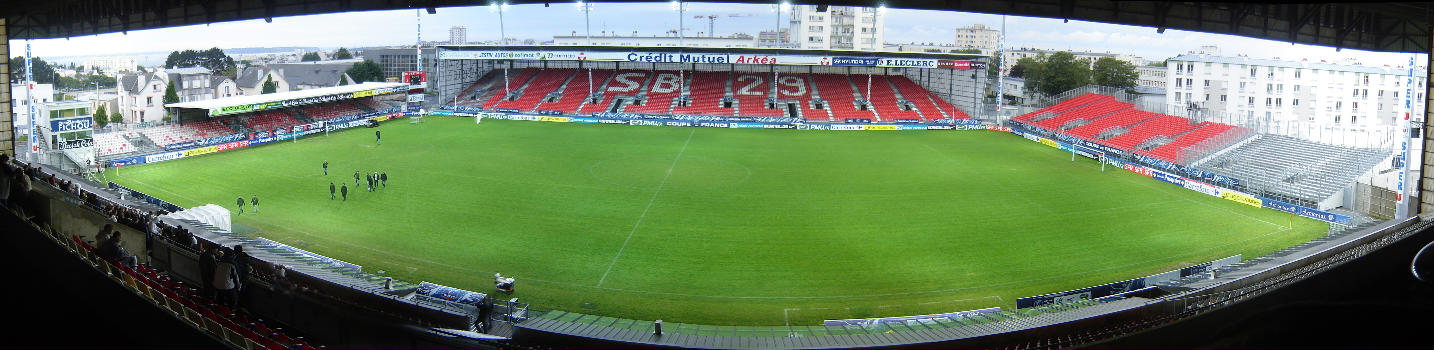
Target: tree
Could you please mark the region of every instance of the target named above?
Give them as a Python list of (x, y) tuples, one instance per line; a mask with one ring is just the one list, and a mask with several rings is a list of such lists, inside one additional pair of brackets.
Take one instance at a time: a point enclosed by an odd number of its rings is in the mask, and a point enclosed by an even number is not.
[(96, 110), (92, 117), (96, 126), (99, 128), (102, 128), (108, 124), (109, 115), (104, 105), (102, 103)]
[(353, 58), (352, 54), (345, 48), (341, 47), (333, 56), (334, 59), (349, 59)]
[[(32, 76), (37, 83), (53, 83), (55, 75), (54, 68), (47, 62), (40, 58), (32, 58)], [(25, 76), (24, 56), (17, 56), (11, 59), (10, 70), (10, 75), (13, 82), (18, 83), (23, 81)]]
[(961, 49), (953, 49), (949, 50), (949, 53), (970, 54), (980, 54), (982, 50), (974, 48), (965, 48)]
[(165, 67), (170, 68), (197, 67), (203, 67), (208, 69), (216, 75), (224, 76), (234, 78), (237, 71), (233, 58), (229, 56), (221, 49), (215, 47), (210, 49), (201, 51), (195, 50), (172, 51), (167, 58), (165, 63)]
[(179, 97), (177, 94), (173, 81), (168, 83), (166, 88), (163, 100), (165, 104), (175, 103), (179, 102)]
[(1020, 59), (1012, 66), (1008, 75), (1012, 77), (1020, 78), (1024, 78), (1028, 67), (1033, 67), (1040, 63), (1033, 58), (1029, 57), (1025, 57)]
[(316, 61), (320, 61), (321, 59), (317, 52), (307, 52), (301, 57), (301, 61), (304, 62)]
[(362, 62), (356, 63), (345, 72), (356, 82), (365, 82), (382, 81), (384, 77), (382, 67), (372, 60), (365, 60)]
[(271, 77), (266, 77), (266, 79), (262, 86), (261, 90), (261, 94), (266, 94), (275, 93), (277, 89), (276, 84), (273, 83)]
[(112, 113), (110, 117), (110, 123), (117, 124), (122, 124), (123, 122), (123, 118), (120, 112), (117, 111)]
[(1138, 75), (1133, 64), (1110, 57), (1103, 57), (1095, 61), (1092, 71), (1092, 81), (1097, 85), (1127, 89), (1134, 88), (1138, 79)]
[(1063, 51), (1054, 53), (1048, 56), (1043, 55), (1037, 60), (1038, 64), (1026, 67), (1024, 73), (1027, 89), (1036, 91), (1047, 96), (1053, 96), (1065, 91), (1089, 84), (1091, 75), (1089, 64), (1084, 60), (1076, 59), (1072, 53)]

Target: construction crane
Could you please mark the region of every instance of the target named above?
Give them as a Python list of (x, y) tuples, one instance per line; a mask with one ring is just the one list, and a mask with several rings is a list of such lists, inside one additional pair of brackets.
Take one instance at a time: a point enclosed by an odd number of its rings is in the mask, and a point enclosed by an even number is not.
[[(697, 19), (707, 19), (709, 22), (709, 26), (708, 37), (715, 37), (715, 21), (722, 16), (715, 14), (709, 14), (705, 15), (697, 15), (692, 18)], [(731, 18), (746, 17), (755, 16), (749, 13), (750, 14), (727, 14), (726, 17)]]

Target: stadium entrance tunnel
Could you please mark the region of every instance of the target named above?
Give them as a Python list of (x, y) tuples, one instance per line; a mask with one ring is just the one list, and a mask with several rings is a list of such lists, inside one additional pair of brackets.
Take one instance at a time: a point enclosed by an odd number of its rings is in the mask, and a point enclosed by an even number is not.
[(752, 174), (750, 168), (738, 162), (717, 158), (689, 155), (682, 155), (679, 160), (675, 154), (641, 154), (598, 161), (589, 167), (589, 173), (599, 182), (615, 186), (632, 189), (655, 190), (659, 187), (669, 190), (688, 188), (702, 189), (737, 185), (746, 181)]

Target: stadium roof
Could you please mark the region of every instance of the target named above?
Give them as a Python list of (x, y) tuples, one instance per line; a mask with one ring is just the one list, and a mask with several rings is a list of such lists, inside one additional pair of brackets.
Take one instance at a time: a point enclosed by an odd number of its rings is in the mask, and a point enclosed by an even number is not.
[[(985, 0), (963, 1), (906, 0), (873, 1), (834, 0), (820, 2), (837, 6), (876, 6), (879, 2), (891, 8), (942, 10), (1040, 17), (1153, 27), (1159, 32), (1169, 29), (1236, 35), (1287, 42), (1377, 51), (1410, 52), (1429, 52), (1431, 42), (1431, 4), (1426, 2), (1339, 3), (1253, 2), (1084, 1), (1074, 0)], [(0, 14), (9, 29), (10, 39), (46, 39), (230, 21), (355, 11), (422, 9), (434, 14), (442, 7), (483, 5), (469, 0), (220, 0), (198, 1), (154, 0), (52, 0), (48, 1), (12, 1), (0, 7)], [(548, 3), (528, 0), (512, 0), (513, 4)], [(743, 3), (768, 4), (772, 1), (739, 1)], [(796, 4), (812, 4), (817, 2), (797, 0)]]
[(401, 83), (388, 83), (366, 82), (367, 83), (295, 91), (247, 96), (239, 96), (181, 103), (166, 104), (165, 108), (182, 108), (211, 110), (223, 107), (258, 104), (341, 94), (348, 94), (368, 90), (405, 87), (409, 84)]

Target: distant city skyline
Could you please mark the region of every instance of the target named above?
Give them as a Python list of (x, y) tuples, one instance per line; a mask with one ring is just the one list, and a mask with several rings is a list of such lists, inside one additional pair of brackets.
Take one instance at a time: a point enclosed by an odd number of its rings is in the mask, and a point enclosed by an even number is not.
[[(408, 45), (415, 44), (416, 19), (421, 12), (423, 41), (448, 42), (450, 26), (466, 26), (470, 42), (497, 41), (500, 29), (497, 10), (489, 6), (439, 8), (432, 16), (421, 10), (372, 11), (274, 18), (272, 23), (255, 20), (156, 29), (58, 39), (31, 41), (35, 57), (125, 56), (187, 49), (277, 47), (315, 47), (326, 49)], [(1350, 57), (1366, 65), (1406, 65), (1412, 55), (1418, 67), (1426, 64), (1425, 54), (1385, 53), (1296, 44), (1235, 36), (1174, 30), (1156, 33), (1154, 28), (1043, 18), (1006, 16), (1006, 47), (1103, 52), (1136, 56), (1157, 62), (1208, 45), (1220, 46), (1222, 55), (1267, 58), (1325, 60), (1338, 63)], [(1002, 15), (891, 8), (884, 13), (886, 43), (953, 43), (955, 28), (981, 24), (1001, 31)], [(701, 15), (718, 15), (714, 29), (717, 35), (744, 33), (755, 36), (761, 31), (788, 27), (786, 10), (779, 19), (772, 4), (689, 3), (683, 22), (687, 36), (707, 35), (708, 20), (692, 18)], [(597, 3), (591, 13), (591, 34), (613, 33), (663, 36), (679, 25), (678, 13), (665, 3)], [(511, 5), (504, 12), (503, 30), (509, 38), (548, 41), (555, 35), (585, 35), (583, 12), (573, 3), (553, 3), (549, 8), (541, 5)], [(12, 56), (23, 56), (25, 41), (11, 40)]]

